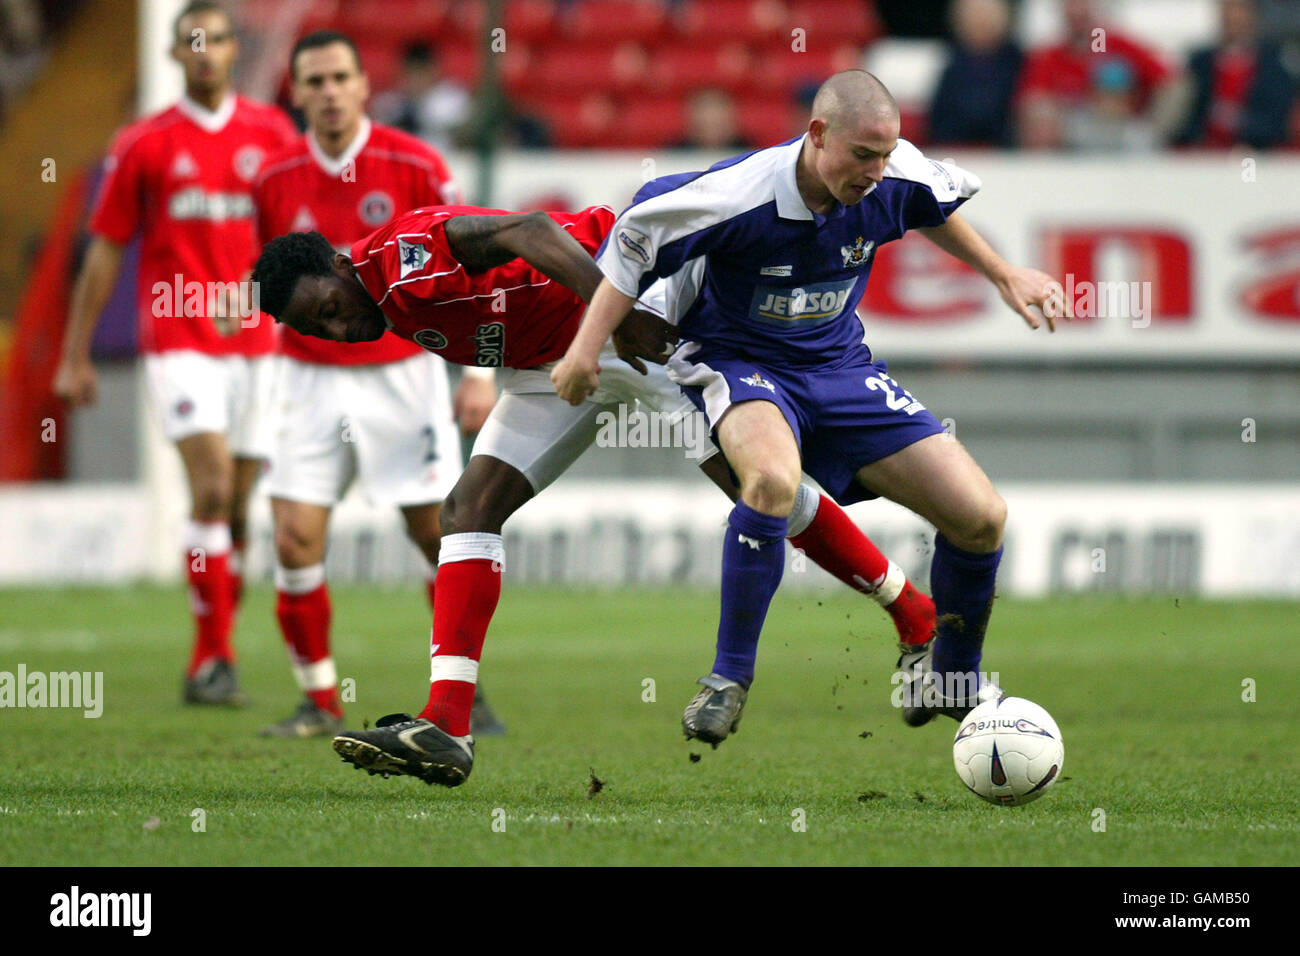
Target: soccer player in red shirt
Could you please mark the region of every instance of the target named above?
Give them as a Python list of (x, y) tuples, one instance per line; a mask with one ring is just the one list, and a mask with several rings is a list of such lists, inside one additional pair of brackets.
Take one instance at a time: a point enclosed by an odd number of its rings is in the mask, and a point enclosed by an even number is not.
[[(458, 364), (515, 368), (480, 435), (468, 466), (442, 507), (443, 534), (432, 638), (431, 686), (427, 705), (417, 718), (392, 714), (370, 729), (335, 736), (334, 747), (346, 761), (375, 773), (407, 774), (450, 787), (465, 782), (473, 764), (469, 719), (482, 645), (499, 597), (504, 559), (501, 530), (509, 516), (558, 477), (596, 438), (600, 413), (637, 401), (673, 420), (698, 413), (667, 376), (660, 363), (676, 330), (648, 311), (634, 312), (602, 356), (602, 389), (575, 407), (559, 399), (550, 383), (549, 364), (562, 356), (577, 332), (582, 312), (603, 276), (592, 258), (614, 221), (613, 211), (603, 206), (572, 213), (514, 214), (472, 207), (415, 209), (353, 245), (349, 259), (317, 233), (283, 235), (267, 245), (254, 271), (264, 310), (302, 334), (349, 343), (375, 342), (388, 329)], [(904, 644), (913, 649), (930, 639), (935, 623), (933, 603), (910, 584), (899, 567), (884, 557), (831, 500), (804, 484), (790, 522), (790, 541), (838, 578), (887, 606)], [(724, 726), (683, 722), (688, 735), (716, 744), (735, 728), (746, 691), (730, 681), (735, 704)], [(706, 440), (700, 468), (734, 499), (737, 493), (726, 462)], [(666, 292), (662, 285), (641, 300), (648, 309), (663, 312)]]
[(294, 138), (293, 127), (279, 110), (235, 95), (230, 76), (239, 50), (230, 16), (215, 2), (193, 2), (175, 18), (172, 55), (185, 73), (185, 94), (175, 106), (126, 126), (114, 140), (90, 227), (93, 237), (74, 288), (62, 357), (53, 389), (73, 407), (95, 402), (98, 380), (89, 353), (95, 324), (111, 292), (126, 244), (138, 232), (143, 238), (138, 287), (139, 340), (149, 387), (167, 439), (177, 444), (192, 497), (183, 542), (197, 631), (183, 691), (186, 703), (242, 704), (229, 634), (239, 597), (247, 499), (269, 449), (265, 412), (272, 371), (273, 323), (247, 307), (228, 336), (218, 331), (212, 316), (238, 310), (239, 284), (256, 254), (251, 183), (264, 158)]
[[(295, 714), (263, 730), (263, 735), (294, 738), (331, 734), (341, 728), (342, 713), (329, 638), (331, 610), (324, 565), (330, 513), (355, 479), (371, 501), (399, 507), (409, 535), (427, 560), (427, 592), (432, 605), (438, 555), (440, 506), (463, 467), (444, 360), (414, 343), (388, 334), (366, 344), (350, 345), (306, 337), (287, 327), (281, 330), (274, 416), (276, 441), (268, 482), (275, 533), (277, 616), (304, 699)], [(309, 124), (306, 134), (266, 161), (254, 184), (259, 239), (264, 243), (285, 232), (317, 230), (341, 250), (391, 220), (397, 210), (459, 201), (459, 192), (441, 155), (413, 136), (372, 122), (363, 109), (370, 90), (354, 42), (343, 34), (322, 30), (299, 39), (291, 55), (292, 98)], [(463, 429), (478, 431), (497, 398), (492, 369), (475, 369), (461, 381), (456, 402)], [(475, 733), (498, 730), (481, 701), (475, 712)]]

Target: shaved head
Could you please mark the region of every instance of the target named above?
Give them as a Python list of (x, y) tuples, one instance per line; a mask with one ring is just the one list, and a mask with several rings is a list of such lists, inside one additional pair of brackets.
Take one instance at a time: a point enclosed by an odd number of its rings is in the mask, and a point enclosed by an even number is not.
[(848, 70), (833, 75), (822, 84), (813, 101), (812, 118), (823, 120), (830, 129), (852, 128), (883, 118), (898, 117), (897, 103), (884, 85), (874, 75), (862, 70)]

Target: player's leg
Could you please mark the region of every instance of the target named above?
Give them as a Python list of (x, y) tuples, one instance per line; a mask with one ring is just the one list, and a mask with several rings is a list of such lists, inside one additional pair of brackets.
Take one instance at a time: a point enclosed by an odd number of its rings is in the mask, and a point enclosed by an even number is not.
[(247, 540), (248, 509), (251, 496), (265, 464), (263, 458), (235, 455), (234, 460), (233, 488), (230, 523), (232, 542), (229, 563), (231, 579), (232, 605), (233, 613), (237, 615), (242, 598), (244, 558)]
[[(806, 482), (802, 482), (789, 521), (788, 538), (793, 546), (849, 587), (868, 596), (886, 610), (893, 621), (901, 644), (921, 646), (932, 638), (936, 620), (933, 601), (910, 582), (900, 566), (888, 559), (835, 502)], [(740, 494), (724, 456), (714, 453), (700, 464), (700, 470), (734, 502)]]
[(230, 515), (232, 545), (229, 562), (233, 612), (238, 612), (243, 590), (243, 561), (246, 544), (249, 501), (272, 450), (273, 389), (276, 367), (274, 357), (268, 355), (248, 358), (230, 356), (222, 360), (228, 384), (228, 401), (230, 406), (229, 447), (234, 460), (233, 486)]
[(180, 350), (145, 356), (146, 383), (165, 438), (176, 445), (182, 461), (190, 498), (190, 511), (182, 537), (191, 608), (195, 621), (194, 643), (183, 686), (184, 702), (205, 704), (243, 704), (235, 674), (230, 639), (233, 603), (229, 566), (231, 546), (230, 520), (234, 490), (234, 466), (231, 440), (232, 406), (238, 383), (227, 358)]
[(229, 565), (231, 546), (230, 514), (233, 497), (234, 465), (224, 433), (202, 432), (186, 436), (177, 442), (191, 497), (191, 512), (182, 538), (196, 627), (193, 648), (186, 674), (185, 698), (187, 702), (237, 704), (243, 701), (233, 674), (234, 653), (230, 642), (233, 611), (233, 596)]
[(276, 555), (275, 584), (277, 594), (276, 616), (290, 659), (293, 676), (304, 697), (296, 712), (260, 731), (262, 736), (301, 738), (331, 734), (341, 727), (342, 710), (337, 691), (337, 673), (330, 646), (331, 604), (324, 567), (331, 507), (273, 495), (271, 502)]
[(729, 516), (723, 547), (720, 613), (715, 659), (711, 674), (699, 681), (705, 686), (688, 705), (682, 719), (687, 738), (698, 738), (716, 745), (736, 729), (754, 674), (758, 642), (766, 614), (783, 574), (788, 518), (796, 499), (801, 478), (800, 457), (796, 437), (778, 405), (760, 399), (733, 404), (722, 416), (716, 429), (718, 442), (736, 476), (740, 494)]
[(271, 505), (275, 553), (276, 617), (289, 658), (291, 673), (302, 696), (294, 713), (260, 731), (263, 736), (298, 738), (330, 734), (339, 728), (342, 712), (330, 640), (332, 608), (325, 567), (329, 522), (333, 506), (340, 500), (356, 474), (353, 425), (345, 416), (350, 403), (350, 369), (281, 358), (274, 407), (274, 452), (267, 484)]
[[(401, 508), (409, 539), (419, 548), (427, 563), (429, 570), (426, 577), (426, 588), (431, 612), (436, 606), (436, 580), (441, 539), (441, 502), (432, 504), (407, 506)], [(505, 735), (506, 727), (496, 716), (489, 705), (481, 684), (476, 681), (470, 721), (470, 732), (474, 737)]]
[(568, 468), (595, 439), (600, 405), (588, 402), (575, 408), (560, 400), (551, 389), (546, 370), (515, 374), (514, 380), (536, 379), (537, 392), (507, 388), (478, 437), (471, 460), (442, 505), (442, 532), (431, 644), (430, 688), (427, 704), (414, 720), (403, 714), (390, 715), (370, 730), (348, 731), (334, 738), (334, 748), (344, 760), (372, 773), (403, 773), (448, 786), (463, 784), (473, 765), (473, 741), (468, 728), (483, 644), (500, 595), (504, 555), (501, 533), (505, 520)]
[[(991, 612), (1007, 507), (984, 473), (961, 444), (949, 435), (931, 435), (859, 470), (856, 480), (864, 487), (911, 509), (936, 527), (935, 548), (931, 571), (931, 588), (939, 619), (929, 667), (941, 678), (939, 685), (947, 698), (975, 697), (979, 693), (978, 675), (985, 633)], [(909, 708), (908, 723), (924, 723), (933, 712)]]

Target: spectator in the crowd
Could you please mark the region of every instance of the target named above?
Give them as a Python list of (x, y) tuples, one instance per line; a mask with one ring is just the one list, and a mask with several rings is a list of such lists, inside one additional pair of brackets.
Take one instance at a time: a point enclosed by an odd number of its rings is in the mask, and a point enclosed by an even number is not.
[(705, 87), (692, 93), (687, 103), (685, 136), (670, 147), (676, 149), (696, 149), (714, 151), (746, 151), (756, 148), (739, 132), (739, 121), (735, 104), (730, 95), (723, 90)]
[(1022, 51), (1009, 36), (1010, 12), (1007, 0), (956, 0), (951, 9), (953, 40), (948, 59), (929, 109), (928, 137), (934, 143), (1005, 146), (1013, 145), (1012, 103), (1023, 59)]
[(1137, 79), (1131, 65), (1123, 59), (1114, 58), (1099, 64), (1094, 72), (1092, 97), (1088, 102), (1062, 113), (1060, 126), (1065, 148), (1079, 152), (1132, 152), (1154, 150), (1161, 142), (1153, 123), (1136, 109)]
[[(1119, 77), (1127, 76), (1128, 89), (1125, 96), (1137, 121), (1149, 123), (1158, 139), (1164, 139), (1174, 127), (1182, 113), (1176, 73), (1157, 53), (1098, 20), (1092, 0), (1063, 0), (1064, 39), (1057, 44), (1028, 53), (1017, 92), (1017, 117), (1020, 144), (1030, 148), (1059, 148), (1067, 145), (1065, 116), (1073, 110), (1096, 108), (1099, 95), (1104, 100), (1113, 93)], [(1119, 62), (1121, 69), (1110, 65)]]
[(31, 82), (40, 70), (46, 58), (46, 51), (43, 45), (43, 24), (40, 8), (31, 0), (0, 0), (0, 122), (3, 122), (6, 107), (19, 91)]
[(452, 147), (457, 132), (471, 114), (471, 97), (469, 91), (455, 80), (442, 75), (440, 62), (436, 51), (427, 43), (414, 43), (407, 47), (402, 58), (400, 79), (396, 88), (377, 95), (373, 101), (372, 114), (379, 122), (398, 127), (442, 150)]
[(1257, 149), (1274, 147), (1287, 139), (1294, 92), (1293, 80), (1284, 66), (1278, 45), (1259, 39), (1257, 11), (1254, 0), (1220, 0), (1220, 36), (1217, 44), (1195, 50), (1189, 58), (1188, 69), (1193, 91), (1186, 122), (1176, 139), (1178, 144), (1225, 148), (1239, 145)]

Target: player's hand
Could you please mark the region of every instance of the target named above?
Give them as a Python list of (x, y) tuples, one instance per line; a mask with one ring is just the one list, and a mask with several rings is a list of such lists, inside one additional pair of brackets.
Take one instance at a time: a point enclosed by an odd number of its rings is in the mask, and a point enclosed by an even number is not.
[(208, 313), (215, 328), (222, 337), (230, 337), (238, 333), (241, 327), (238, 295), (232, 296), (226, 283), (219, 283), (208, 301)]
[(572, 405), (578, 405), (598, 389), (600, 366), (594, 361), (567, 354), (551, 372), (551, 380), (559, 397)]
[(648, 371), (642, 359), (658, 364), (663, 364), (672, 345), (678, 341), (679, 335), (677, 328), (656, 315), (641, 309), (633, 309), (612, 334), (612, 340), (619, 358), (626, 362), (642, 375), (647, 375)]
[(1051, 332), (1055, 331), (1057, 319), (1073, 320), (1072, 303), (1066, 300), (1062, 286), (1051, 276), (1039, 270), (1022, 267), (1014, 267), (996, 283), (1004, 302), (1020, 315), (1032, 329), (1038, 329), (1042, 323), (1030, 307), (1038, 307)]
[(462, 435), (467, 437), (476, 434), (482, 427), (493, 408), (497, 399), (497, 393), (495, 381), (488, 379), (465, 376), (461, 378), (453, 398), (453, 417), (458, 422)]
[(57, 368), (52, 387), (55, 394), (71, 408), (96, 404), (97, 399), (97, 373), (89, 359), (75, 361), (63, 359)]

